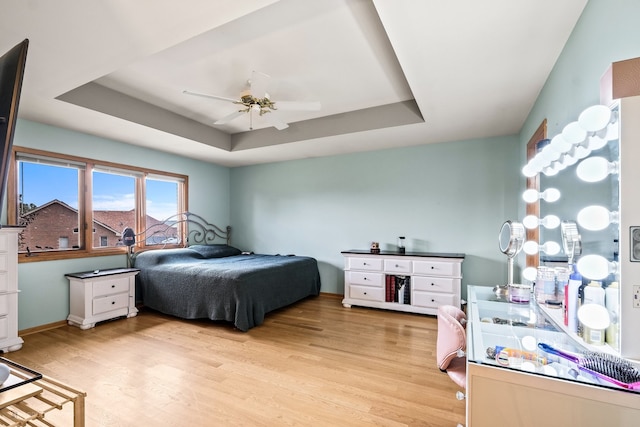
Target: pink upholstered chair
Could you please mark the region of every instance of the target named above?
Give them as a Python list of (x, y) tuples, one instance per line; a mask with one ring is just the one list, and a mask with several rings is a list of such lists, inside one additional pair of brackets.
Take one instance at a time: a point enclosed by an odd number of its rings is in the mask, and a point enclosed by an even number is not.
[[(438, 322), (437, 341), (437, 363), (440, 370), (445, 371), (456, 384), (464, 389), (466, 386), (466, 332), (465, 328), (466, 324), (466, 316), (464, 312), (455, 306), (447, 305), (438, 306), (438, 311), (437, 318)], [(459, 392), (458, 399), (465, 397)]]

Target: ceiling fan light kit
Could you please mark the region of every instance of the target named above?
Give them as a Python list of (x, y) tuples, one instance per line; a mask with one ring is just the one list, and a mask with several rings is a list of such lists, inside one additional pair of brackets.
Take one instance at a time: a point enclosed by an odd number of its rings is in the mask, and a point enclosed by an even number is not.
[[(315, 111), (321, 108), (320, 102), (289, 102), (283, 101), (279, 103), (271, 100), (269, 95), (264, 89), (267, 85), (270, 76), (263, 73), (254, 71), (251, 79), (247, 80), (250, 88), (240, 93), (239, 99), (235, 99), (214, 95), (206, 94), (184, 90), (183, 94), (198, 96), (213, 99), (228, 101), (245, 107), (234, 112), (215, 121), (213, 125), (224, 125), (249, 112), (250, 128), (248, 129), (253, 130), (253, 113), (257, 114), (261, 117), (268, 113), (278, 110), (278, 106), (284, 106), (284, 110)], [(280, 120), (272, 115), (268, 115), (266, 118), (270, 124), (278, 130), (282, 130), (288, 128), (288, 124)], [(263, 96), (259, 97), (262, 92)]]

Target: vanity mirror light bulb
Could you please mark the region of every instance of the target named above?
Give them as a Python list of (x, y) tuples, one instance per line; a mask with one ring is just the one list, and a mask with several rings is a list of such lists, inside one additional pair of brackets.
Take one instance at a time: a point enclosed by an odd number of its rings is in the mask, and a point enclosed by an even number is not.
[(557, 255), (560, 251), (560, 245), (556, 242), (550, 241), (540, 245), (534, 241), (528, 241), (523, 244), (523, 250), (526, 254), (530, 255), (534, 255), (539, 252), (543, 252), (549, 255)]
[(537, 278), (537, 269), (534, 267), (528, 267), (523, 270), (522, 274), (523, 278), (531, 282), (534, 282)]
[(612, 111), (607, 105), (594, 105), (584, 110), (579, 116), (578, 121), (579, 125), (588, 132), (597, 132), (607, 127), (611, 120), (612, 116)]
[(583, 227), (588, 230), (595, 231), (603, 230), (613, 223), (619, 223), (619, 214), (617, 211), (611, 212), (606, 208), (602, 206), (593, 205), (584, 208), (579, 211), (577, 215), (577, 222)]
[(558, 174), (559, 172), (559, 170), (550, 165), (542, 170), (542, 173), (546, 176), (554, 176)]
[(574, 157), (578, 159), (579, 160), (583, 159), (587, 157), (591, 154), (591, 150), (586, 147), (582, 145), (579, 145), (573, 148), (575, 149), (574, 153)]
[(540, 219), (534, 215), (527, 215), (522, 222), (525, 228), (530, 229), (534, 229), (541, 225), (548, 229), (552, 229), (557, 228), (560, 224), (560, 218), (555, 215), (548, 215), (541, 219)]
[(562, 133), (563, 138), (568, 142), (575, 145), (582, 143), (587, 137), (587, 131), (581, 127), (579, 123), (576, 121), (568, 124), (563, 128)]
[(609, 162), (605, 157), (591, 157), (580, 162), (576, 169), (576, 173), (579, 179), (585, 182), (589, 182), (589, 183), (601, 181), (611, 174), (619, 174), (619, 162)]
[(560, 159), (559, 161), (566, 167), (568, 167), (577, 163), (577, 159), (568, 153), (565, 153)]
[(540, 198), (550, 203), (555, 202), (559, 200), (561, 195), (559, 190), (555, 188), (549, 188), (540, 193)]
[(539, 172), (529, 163), (522, 168), (522, 172), (525, 177), (530, 178), (536, 176)]
[(542, 199), (549, 203), (554, 202), (560, 199), (560, 191), (554, 188), (549, 188), (542, 192), (539, 192), (534, 189), (527, 189), (523, 194), (523, 200), (527, 203), (534, 203), (540, 199)]
[(550, 145), (548, 145), (544, 147), (540, 153), (542, 157), (552, 162), (559, 159), (561, 154), (561, 152), (556, 150)]
[(587, 144), (587, 148), (592, 151), (595, 151), (600, 149), (607, 145), (608, 141), (605, 137), (606, 131), (604, 132), (596, 132), (592, 134), (588, 137)]
[(591, 280), (604, 280), (609, 274), (618, 274), (618, 263), (613, 261), (609, 261), (605, 258), (599, 255), (587, 255), (581, 257), (577, 262), (576, 266), (580, 274), (584, 277)]
[(565, 140), (562, 134), (558, 134), (552, 138), (550, 143), (549, 146), (553, 147), (555, 150), (561, 153), (565, 153), (568, 152), (572, 147), (574, 145)]

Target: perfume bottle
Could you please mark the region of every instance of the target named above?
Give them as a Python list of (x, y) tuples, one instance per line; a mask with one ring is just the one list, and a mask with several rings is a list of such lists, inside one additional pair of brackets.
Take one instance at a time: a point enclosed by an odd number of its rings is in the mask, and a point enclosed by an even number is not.
[(405, 238), (404, 236), (400, 236), (399, 238), (398, 236), (398, 252), (401, 253), (405, 253)]

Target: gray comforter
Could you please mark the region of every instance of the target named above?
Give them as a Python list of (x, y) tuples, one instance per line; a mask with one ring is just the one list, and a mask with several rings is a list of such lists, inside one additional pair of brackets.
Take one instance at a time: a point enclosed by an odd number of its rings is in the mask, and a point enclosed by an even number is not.
[(141, 270), (137, 277), (142, 293), (142, 299), (145, 306), (163, 313), (187, 319), (205, 318), (232, 322), (239, 330), (244, 331), (262, 324), (266, 313), (291, 304), (306, 297), (320, 294), (320, 278), (316, 260), (310, 257), (273, 255), (243, 254), (209, 258), (209, 253), (188, 248), (147, 251), (136, 255), (133, 265)]

